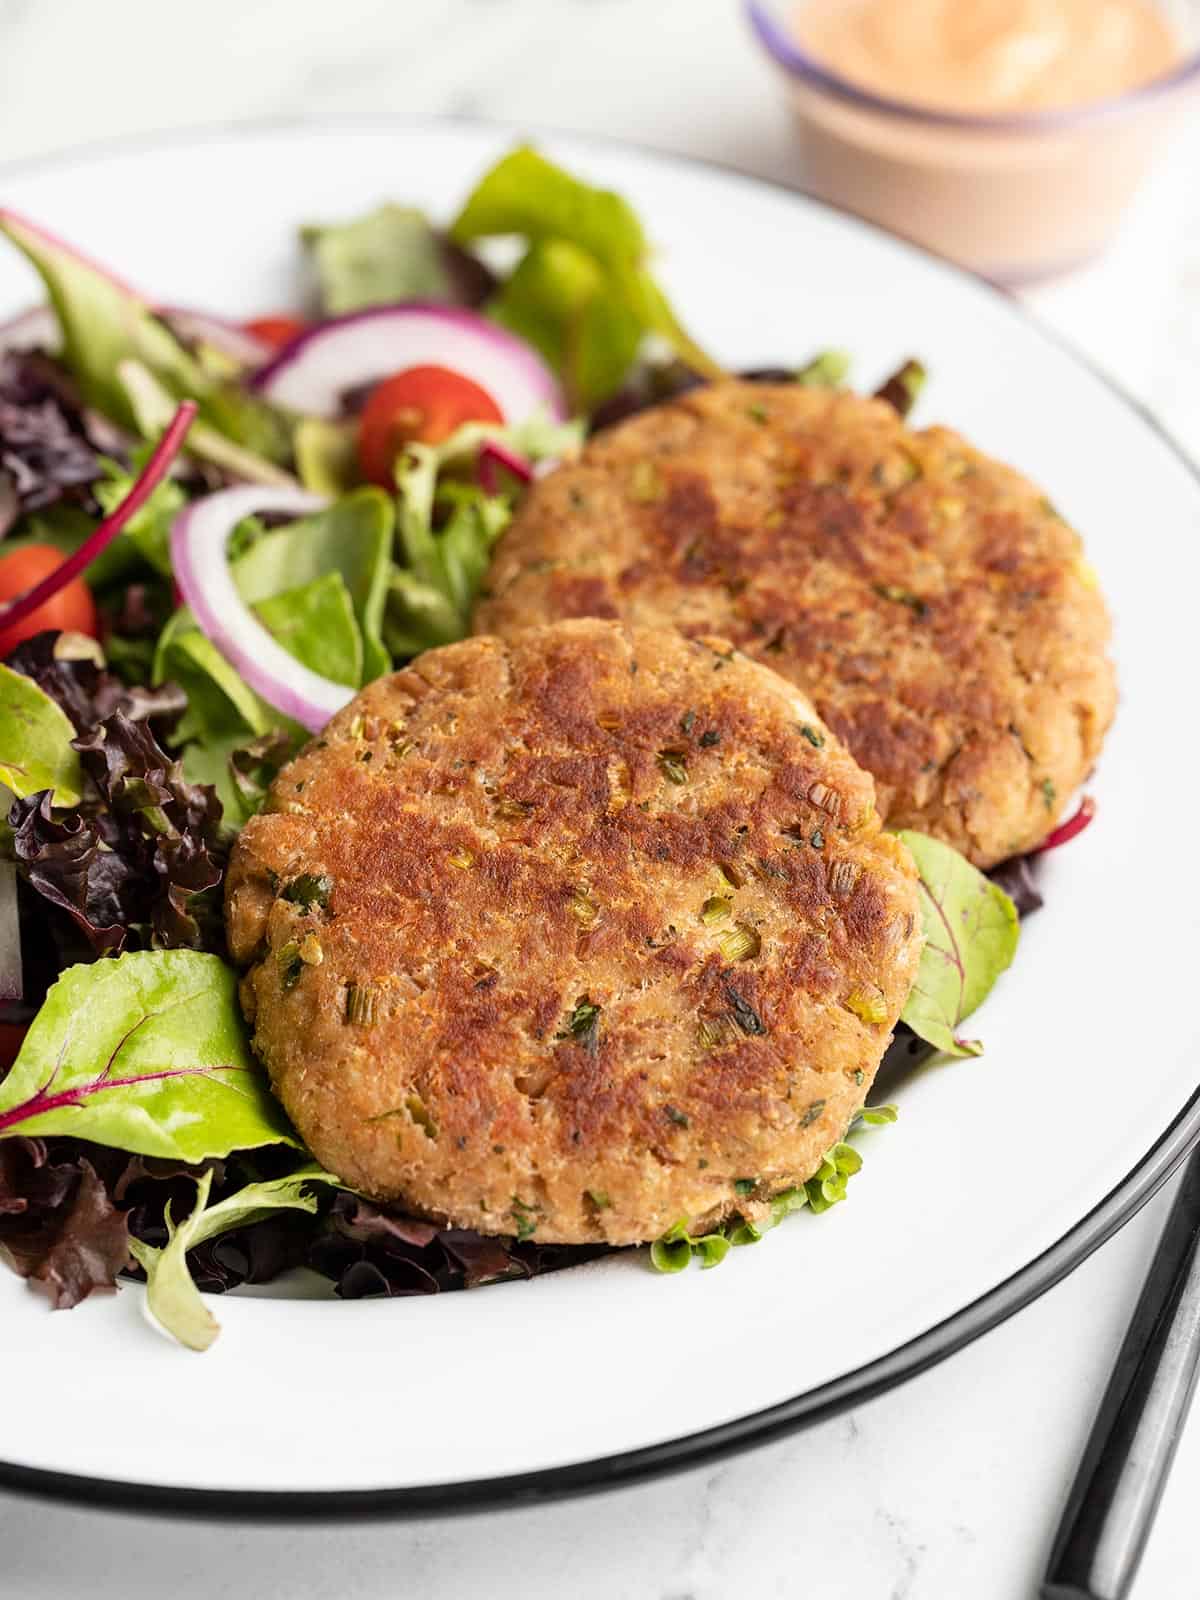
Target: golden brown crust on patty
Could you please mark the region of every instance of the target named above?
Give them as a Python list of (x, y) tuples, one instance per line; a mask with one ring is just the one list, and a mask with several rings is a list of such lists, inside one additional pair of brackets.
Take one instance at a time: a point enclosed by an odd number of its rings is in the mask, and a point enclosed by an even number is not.
[(985, 866), (1040, 843), (1095, 760), (1116, 706), (1107, 612), (1074, 534), (1034, 485), (941, 427), (912, 432), (884, 402), (800, 386), (731, 382), (697, 390), (596, 436), (579, 459), (535, 485), (497, 552), (476, 626), (503, 636), (529, 623), (591, 615), (720, 635), (806, 689), (822, 716), (875, 778), (881, 812), (891, 826), (927, 830)]
[(863, 1100), (915, 973), (920, 941), (914, 867), (901, 845), (880, 830), (871, 784), (793, 686), (715, 642), (585, 620), (528, 631), (508, 643), (481, 637), (432, 652), (368, 688), (277, 778), (266, 810), (240, 833), (227, 880), (230, 949), (247, 971), (243, 999), (275, 1088), (316, 1157), (362, 1192), (490, 1233), (532, 1232), (538, 1240), (631, 1242), (655, 1237), (681, 1217), (715, 1219), (735, 1205), (735, 1180), (755, 1178), (763, 1197), (807, 1178)]

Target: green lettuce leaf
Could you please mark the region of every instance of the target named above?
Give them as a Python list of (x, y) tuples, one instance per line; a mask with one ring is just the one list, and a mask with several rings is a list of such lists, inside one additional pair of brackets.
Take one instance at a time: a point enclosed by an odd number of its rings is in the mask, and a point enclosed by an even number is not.
[(232, 575), (242, 597), (251, 605), (332, 572), (342, 577), (362, 636), (362, 682), (368, 682), (390, 670), (392, 658), (382, 642), (382, 619), (387, 590), (395, 519), (391, 500), (378, 488), (364, 488), (347, 495), (320, 512), (260, 536), (251, 549), (231, 563)]
[(272, 780), (308, 735), (303, 730), (289, 724), (270, 728), (262, 734), (253, 734), (244, 729), (227, 730), (187, 744), (180, 754), (185, 776), (190, 782), (210, 784), (215, 788), (222, 805), (223, 820), (228, 827), (237, 830), (261, 808)]
[(680, 1219), (651, 1245), (651, 1261), (656, 1270), (670, 1275), (686, 1269), (694, 1255), (705, 1269), (719, 1265), (729, 1250), (731, 1241), (722, 1233), (716, 1232), (693, 1238), (689, 1233), (686, 1220)]
[(503, 496), (487, 494), (477, 486), (444, 480), (438, 487), (438, 502), (446, 517), (436, 536), (446, 583), (446, 592), (464, 620), (464, 630), (469, 631), (471, 614), (475, 600), (489, 567), (492, 549), (511, 520), (511, 506)]
[(949, 845), (920, 833), (904, 829), (898, 835), (913, 856), (920, 876), (921, 906), (926, 941), (916, 981), (900, 1017), (915, 1033), (940, 1050), (959, 1056), (982, 1054), (982, 1043), (959, 1036), (959, 1025), (981, 1005), (999, 976), (1013, 961), (1019, 938), (1019, 920), (1012, 899)]
[(837, 388), (846, 382), (852, 364), (850, 355), (844, 350), (828, 349), (820, 352), (796, 372), (794, 380), (805, 387)]
[(587, 185), (546, 160), (531, 147), (517, 147), (480, 180), (452, 226), (451, 238), (461, 244), (493, 236), (518, 236), (526, 241), (527, 253), (516, 273), (517, 286), (500, 290), (495, 312), (557, 362), (567, 385), (585, 384), (593, 401), (604, 397), (602, 382), (618, 387), (621, 353), (636, 354), (633, 332), (659, 334), (698, 374), (721, 376), (721, 368), (688, 335), (648, 269), (649, 247), (638, 216), (620, 195)]
[(313, 493), (335, 498), (362, 483), (357, 455), (358, 424), (356, 419), (334, 421), (318, 417), (302, 417), (296, 422), (293, 438), (296, 469), (302, 485)]
[(481, 446), (487, 440), (498, 442), (533, 463), (552, 459), (573, 458), (581, 450), (586, 434), (586, 421), (581, 416), (565, 422), (554, 421), (540, 410), (516, 423), (501, 425), (477, 422), (465, 423), (440, 444), (433, 448), (439, 469), (473, 468)]
[(157, 437), (165, 424), (160, 407), (150, 407), (131, 390), (128, 369), (136, 369), (166, 397), (168, 411), (181, 398), (192, 398), (200, 405), (201, 419), (189, 433), (188, 450), (202, 455), (208, 434), (226, 438), (244, 462), (285, 460), (291, 448), (287, 427), (269, 406), (214, 371), (190, 352), (138, 294), (57, 241), (7, 212), (0, 211), (0, 231), (25, 255), (41, 277), (62, 333), (61, 355), (89, 404), (126, 427), (136, 427), (148, 437)]
[[(130, 686), (150, 686), (156, 641), (151, 637), (108, 633), (103, 644), (108, 669)], [(114, 600), (113, 609), (117, 609), (121, 603), (118, 595)], [(169, 596), (164, 596), (164, 610), (169, 606)], [(103, 609), (105, 597), (99, 596)]]
[(452, 285), (444, 263), (439, 240), (423, 213), (416, 208), (385, 203), (366, 216), (338, 225), (313, 225), (302, 229), (301, 238), (310, 251), (317, 274), (323, 308), (328, 315), (338, 315), (377, 305), (408, 300), (442, 301), (452, 299)]
[[(304, 665), (355, 688), (391, 670), (391, 652), (383, 637), (385, 607), (388, 603), (394, 518), (392, 503), (379, 489), (365, 488), (298, 522), (258, 534), (229, 565), (238, 591), (282, 645)], [(188, 696), (188, 708), (173, 734), (190, 781), (214, 783), (228, 819), (238, 825), (251, 814), (246, 790), (235, 782), (228, 761), (239, 748), (277, 729), (288, 733), (297, 747), (305, 732), (258, 695), (197, 626), (188, 608), (178, 609), (159, 638), (153, 673), (154, 682), (176, 680)]]
[(406, 659), (443, 644), (452, 643), (464, 637), (467, 631), (463, 616), (443, 591), (423, 581), (406, 569), (396, 567), (390, 576), (384, 627), (387, 646), (398, 660)]
[(639, 218), (625, 199), (616, 193), (589, 186), (544, 158), (530, 146), (518, 146), (481, 178), (449, 230), (455, 243), (466, 244), (483, 237), (517, 235), (531, 241), (562, 239), (570, 241), (602, 267), (618, 275), (644, 262), (648, 245)]
[[(186, 503), (186, 496), (178, 484), (168, 477), (159, 483), (145, 503), (128, 522), (116, 542), (127, 539), (142, 560), (161, 576), (170, 578), (172, 574), (169, 546), (171, 525)], [(111, 514), (127, 497), (150, 457), (153, 447), (148, 445), (135, 452), (128, 472), (116, 462), (101, 458), (106, 478), (95, 485), (94, 493), (105, 515)], [(94, 586), (100, 582), (89, 570), (89, 580)]]
[(350, 594), (340, 572), (330, 571), (284, 593), (267, 598), (252, 609), (275, 639), (296, 659), (316, 673), (355, 689), (362, 684), (363, 642), (354, 614)]
[(642, 320), (622, 299), (612, 296), (605, 271), (583, 250), (565, 240), (555, 239), (533, 242), (516, 269), (499, 290), (489, 309), (494, 318), (533, 346), (561, 376), (574, 405), (586, 413), (618, 388), (638, 353), (644, 333)]
[(197, 1181), (197, 1204), (189, 1217), (176, 1225), (167, 1210), (168, 1243), (160, 1249), (133, 1238), (130, 1243), (131, 1252), (147, 1276), (147, 1307), (157, 1324), (186, 1347), (201, 1352), (209, 1348), (220, 1332), (219, 1325), (206, 1306), (188, 1270), (186, 1252), (221, 1233), (257, 1222), (278, 1209), (296, 1209), (310, 1213), (317, 1209), (318, 1198), (310, 1192), (313, 1184), (338, 1184), (338, 1180), (313, 1163), (283, 1178), (253, 1183), (214, 1206), (207, 1205), (213, 1173), (207, 1171)]
[[(489, 564), (492, 549), (512, 516), (508, 498), (488, 495), (475, 485), (438, 479), (441, 456), (437, 448), (414, 443), (397, 466), (399, 544), (407, 567), (391, 575), (386, 623), (389, 646), (398, 654), (401, 642), (423, 649), (464, 637), (470, 630), (471, 610)], [(435, 509), (448, 513), (435, 528)]]
[(0, 783), (20, 799), (49, 788), (54, 791), (54, 804), (71, 807), (80, 801), (84, 781), (79, 756), (72, 746), (76, 731), (64, 712), (33, 680), (0, 664)]
[(171, 736), (176, 745), (228, 734), (244, 737), (257, 736), (287, 724), (281, 714), (255, 693), (209, 639), (197, 627), (189, 610), (182, 608), (172, 615), (159, 638), (152, 679), (156, 684), (171, 680), (179, 683), (187, 696), (188, 708)]
[(0, 1136), (73, 1136), (138, 1154), (194, 1162), (268, 1144), (298, 1143), (251, 1053), (237, 1000), (235, 975), (218, 957), (188, 950), (136, 952), (67, 969), (49, 991), (0, 1090)]
[(23, 253), (41, 276), (62, 332), (62, 356), (90, 405), (125, 425), (136, 426), (136, 420), (116, 373), (120, 362), (129, 358), (147, 365), (174, 394), (201, 397), (210, 386), (201, 368), (139, 296), (65, 247), (7, 213), (0, 213), (0, 230)]
[[(156, 684), (170, 680), (179, 684), (187, 696), (188, 707), (171, 735), (170, 742), (180, 750), (185, 776), (193, 783), (210, 783), (216, 788), (226, 821), (239, 828), (252, 813), (229, 765), (236, 751), (253, 741), (277, 732), (287, 736), (292, 750), (299, 747), (307, 733), (257, 694), (195, 623), (189, 610), (182, 608), (172, 616), (159, 639), (151, 680)], [(288, 647), (294, 651), (296, 642), (294, 636)]]
[[(186, 444), (187, 454), (211, 463), (235, 478), (274, 485), (294, 487), (296, 480), (262, 450), (268, 432), (277, 436), (278, 455), (284, 455), (286, 431), (282, 423), (267, 425), (264, 414), (261, 427), (246, 427), (254, 402), (213, 394), (200, 405), (200, 413), (189, 429)], [(127, 357), (116, 364), (115, 379), (133, 423), (145, 438), (155, 438), (169, 425), (179, 398), (198, 396), (195, 388), (176, 391), (145, 363)], [(214, 424), (214, 416), (228, 427), (231, 418), (241, 414), (243, 427), (236, 437)]]

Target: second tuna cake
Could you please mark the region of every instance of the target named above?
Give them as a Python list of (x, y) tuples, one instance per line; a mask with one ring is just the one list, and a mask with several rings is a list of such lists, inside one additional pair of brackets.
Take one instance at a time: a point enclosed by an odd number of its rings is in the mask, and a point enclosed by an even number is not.
[(1107, 612), (1075, 534), (1035, 485), (942, 427), (910, 430), (883, 401), (801, 386), (731, 382), (698, 389), (597, 435), (579, 458), (535, 484), (497, 552), (476, 626), (504, 636), (529, 623), (592, 615), (723, 636), (809, 692), (820, 714), (876, 779), (880, 808), (890, 826), (934, 833), (984, 867), (1039, 844), (1095, 761), (1116, 704)]
[(798, 690), (724, 644), (597, 620), (530, 629), (508, 643), (481, 637), (433, 651), (366, 689), (276, 779), (266, 809), (240, 833), (228, 876), (227, 921), (233, 957), (247, 967), (243, 1001), (273, 1085), (317, 1159), (361, 1192), (454, 1224), (545, 1241), (630, 1243), (654, 1238), (685, 1216), (698, 1228), (735, 1209), (753, 1216), (770, 1195), (809, 1178), (863, 1101), (915, 975), (921, 944), (915, 871), (904, 847), (880, 828), (871, 784)]

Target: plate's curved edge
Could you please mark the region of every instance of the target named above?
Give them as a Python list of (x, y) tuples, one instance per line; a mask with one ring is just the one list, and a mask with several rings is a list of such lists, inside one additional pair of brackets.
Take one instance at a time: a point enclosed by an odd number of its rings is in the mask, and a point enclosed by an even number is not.
[[(287, 1491), (238, 1491), (167, 1487), (30, 1468), (0, 1460), (0, 1490), (97, 1509), (161, 1515), (271, 1523), (412, 1518), (520, 1507), (629, 1486), (765, 1444), (879, 1395), (926, 1370), (1000, 1324), (1066, 1277), (1138, 1212), (1200, 1141), (1200, 1088), (1141, 1160), (1085, 1217), (1034, 1260), (970, 1304), (883, 1357), (770, 1408), (691, 1435), (626, 1452), (517, 1475), (396, 1489)], [(852, 227), (877, 235), (989, 293), (1118, 397), (1179, 461), (1200, 488), (1200, 469), (1140, 398), (1001, 288), (938, 255), (831, 204), (733, 166), (594, 133), (470, 118), (377, 116), (309, 121), (285, 118), (175, 130), (164, 142), (184, 144), (215, 137), (453, 128), (541, 137), (636, 152), (660, 164), (712, 171), (835, 214)], [(0, 165), (0, 179), (83, 163), (146, 147), (146, 135), (125, 136)]]
[(692, 1435), (601, 1458), (510, 1476), (397, 1489), (290, 1491), (238, 1491), (179, 1488), (95, 1478), (23, 1467), (0, 1461), (0, 1489), (97, 1510), (269, 1523), (417, 1518), (529, 1506), (629, 1486), (766, 1444), (886, 1392), (943, 1360), (1012, 1316), (1067, 1276), (1139, 1211), (1200, 1141), (1200, 1089), (1164, 1134), (1120, 1184), (1070, 1231), (1028, 1265), (979, 1299), (889, 1354), (789, 1401)]

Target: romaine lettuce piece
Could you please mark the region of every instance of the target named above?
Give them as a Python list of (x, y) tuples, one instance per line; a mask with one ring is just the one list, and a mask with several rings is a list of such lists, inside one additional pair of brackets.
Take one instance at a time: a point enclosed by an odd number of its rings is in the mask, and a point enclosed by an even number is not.
[(439, 238), (422, 212), (411, 206), (384, 204), (362, 217), (337, 225), (310, 225), (300, 235), (311, 253), (319, 284), (322, 307), (329, 316), (340, 315), (372, 306), (412, 300), (445, 301), (453, 298), (453, 284), (444, 262)]

